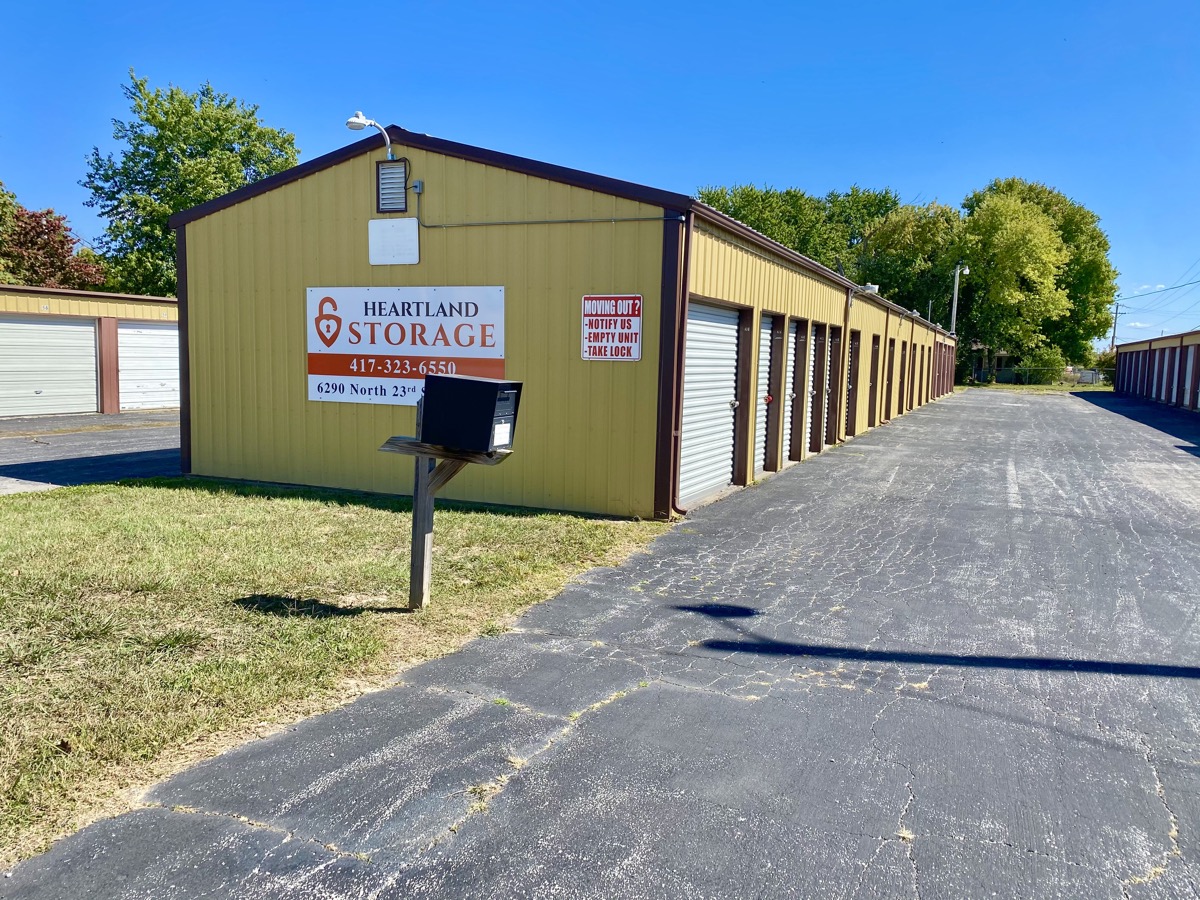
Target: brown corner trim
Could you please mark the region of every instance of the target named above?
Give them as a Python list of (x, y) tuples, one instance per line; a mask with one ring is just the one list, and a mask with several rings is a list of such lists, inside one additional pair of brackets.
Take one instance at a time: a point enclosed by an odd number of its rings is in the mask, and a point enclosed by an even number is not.
[(97, 320), (99, 383), (99, 413), (104, 414), (115, 414), (120, 412), (119, 382), (119, 365), (118, 320), (114, 317), (101, 317)]
[(663, 224), (662, 269), (661, 273), (658, 407), (656, 427), (656, 450), (654, 476), (654, 517), (661, 519), (670, 518), (672, 508), (675, 449), (674, 435), (676, 382), (681, 376), (676, 358), (681, 300), (681, 263), (683, 254), (684, 230), (680, 219), (682, 215), (668, 210)]
[(177, 264), (177, 293), (179, 309), (178, 329), (181, 403), (180, 410), (180, 443), (181, 473), (187, 475), (192, 473), (192, 448), (189, 333), (188, 281), (186, 235), (186, 229), (179, 226), (176, 230)]

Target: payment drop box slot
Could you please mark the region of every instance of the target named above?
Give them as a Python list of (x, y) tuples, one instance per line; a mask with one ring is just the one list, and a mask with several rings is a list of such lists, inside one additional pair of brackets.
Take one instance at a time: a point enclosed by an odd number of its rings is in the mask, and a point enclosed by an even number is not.
[(488, 453), (499, 450), (511, 450), (514, 438), (522, 384), (518, 382), (467, 376), (426, 375), (420, 439), (424, 443), (461, 451)]

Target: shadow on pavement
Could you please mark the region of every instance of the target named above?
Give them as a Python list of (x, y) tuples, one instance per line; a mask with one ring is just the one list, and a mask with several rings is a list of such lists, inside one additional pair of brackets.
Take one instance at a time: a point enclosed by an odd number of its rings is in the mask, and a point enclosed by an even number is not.
[(1078, 392), (1070, 396), (1138, 422), (1187, 442), (1178, 448), (1200, 458), (1200, 413), (1183, 410), (1152, 401), (1104, 392)]
[[(797, 643), (762, 637), (733, 624), (726, 624), (740, 635), (741, 640), (711, 639), (700, 642), (699, 646), (723, 653), (743, 653), (782, 657), (808, 657), (851, 661), (975, 668), (988, 668), (1108, 674), (1125, 676), (1200, 679), (1200, 667), (1056, 658), (871, 650), (852, 647)], [(694, 606), (675, 606), (679, 610), (699, 613), (717, 619), (756, 616), (761, 614), (749, 607), (707, 604)]]
[(0, 466), (0, 477), (67, 486), (71, 486), (133, 478), (143, 478), (179, 475), (181, 470), (180, 451), (174, 448), (86, 457), (79, 457)]

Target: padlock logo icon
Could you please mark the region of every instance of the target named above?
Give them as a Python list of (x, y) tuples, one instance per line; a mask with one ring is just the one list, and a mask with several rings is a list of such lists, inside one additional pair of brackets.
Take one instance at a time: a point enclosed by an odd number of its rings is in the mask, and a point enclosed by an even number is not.
[(319, 302), (318, 314), (314, 321), (318, 335), (326, 347), (332, 347), (340, 332), (342, 321), (340, 317), (331, 312), (326, 312), (327, 308), (336, 311), (337, 307), (336, 301), (331, 297), (326, 296)]

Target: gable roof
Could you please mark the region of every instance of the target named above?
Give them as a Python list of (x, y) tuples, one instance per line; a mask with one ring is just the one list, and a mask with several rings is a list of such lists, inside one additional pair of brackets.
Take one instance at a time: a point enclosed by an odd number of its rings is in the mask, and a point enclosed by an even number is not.
[[(570, 168), (407, 131), (391, 124), (386, 128), (393, 143), (512, 171), (682, 212), (688, 210), (696, 202), (689, 196)], [(373, 135), (199, 205), (171, 215), (168, 226), (174, 229), (376, 149), (382, 144), (382, 135)]]
[[(408, 131), (393, 124), (386, 127), (392, 143), (499, 168), (660, 207), (666, 212), (680, 214), (691, 212), (699, 218), (739, 236), (786, 260), (871, 301), (907, 315), (912, 313), (874, 292), (870, 292), (833, 270), (777, 242), (758, 231), (690, 196), (553, 164)], [(168, 227), (174, 229), (379, 148), (383, 137), (376, 134), (171, 216)], [(950, 334), (934, 323), (925, 323), (943, 334)]]

